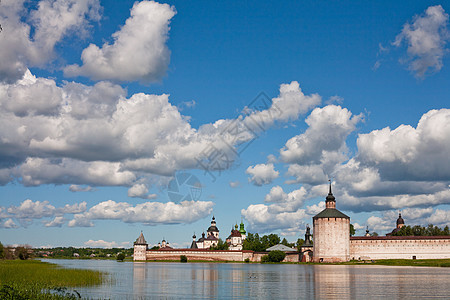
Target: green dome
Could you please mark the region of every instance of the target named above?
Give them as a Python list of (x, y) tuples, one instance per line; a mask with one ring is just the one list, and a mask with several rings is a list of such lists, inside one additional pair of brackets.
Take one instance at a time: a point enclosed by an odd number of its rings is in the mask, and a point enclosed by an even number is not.
[(242, 223), (241, 221), (240, 226), (239, 232), (244, 235), (246, 234), (246, 230), (245, 232), (243, 221)]

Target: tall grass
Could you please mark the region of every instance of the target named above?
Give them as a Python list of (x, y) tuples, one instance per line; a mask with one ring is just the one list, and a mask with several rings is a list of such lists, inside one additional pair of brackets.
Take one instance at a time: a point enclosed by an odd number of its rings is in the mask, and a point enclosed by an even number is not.
[(53, 264), (32, 260), (0, 260), (0, 299), (74, 299), (78, 298), (77, 292), (72, 292), (65, 289), (68, 287), (89, 286), (98, 285), (107, 279), (106, 274), (98, 271), (75, 269), (65, 269)]
[(374, 264), (384, 265), (399, 266), (421, 266), (442, 267), (450, 267), (450, 259), (420, 259), (416, 260), (406, 259), (385, 259), (387, 260), (383, 260), (375, 261)]
[(350, 264), (354, 265), (367, 264), (381, 265), (394, 266), (417, 266), (440, 267), (450, 267), (450, 259), (419, 259), (415, 260), (409, 259), (379, 259), (381, 260), (367, 261), (352, 261), (339, 264)]

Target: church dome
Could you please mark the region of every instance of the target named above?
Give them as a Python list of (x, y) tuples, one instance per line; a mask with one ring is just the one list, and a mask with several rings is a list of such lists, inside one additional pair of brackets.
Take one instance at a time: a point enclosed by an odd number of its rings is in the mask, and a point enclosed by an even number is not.
[(400, 224), (404, 225), (405, 224), (403, 218), (401, 217), (401, 213), (399, 213), (399, 218), (397, 220), (397, 225), (401, 225)]
[(219, 232), (219, 230), (216, 225), (215, 217), (213, 216), (211, 223), (211, 225), (207, 230), (207, 232)]

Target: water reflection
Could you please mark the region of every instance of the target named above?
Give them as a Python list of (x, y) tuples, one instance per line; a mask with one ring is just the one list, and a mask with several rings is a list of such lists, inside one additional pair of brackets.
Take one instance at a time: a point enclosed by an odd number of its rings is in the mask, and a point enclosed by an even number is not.
[(210, 298), (243, 299), (253, 298), (264, 299), (312, 299), (316, 298), (343, 299), (386, 298), (392, 299), (417, 298), (440, 298), (447, 299), (450, 294), (450, 268), (392, 267), (370, 266), (314, 265), (276, 265), (254, 264), (186, 263), (141, 262), (129, 263), (121, 263), (110, 261), (53, 260), (52, 262), (68, 267), (95, 269), (110, 272), (115, 279), (113, 283), (94, 288), (77, 288), (84, 297), (119, 299), (180, 298), (195, 298), (206, 299)]

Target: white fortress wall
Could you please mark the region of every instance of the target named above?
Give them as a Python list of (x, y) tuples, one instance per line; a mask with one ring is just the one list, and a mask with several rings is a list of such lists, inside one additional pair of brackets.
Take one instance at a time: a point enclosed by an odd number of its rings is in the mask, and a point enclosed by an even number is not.
[(378, 237), (350, 237), (350, 259), (413, 259), (414, 256), (417, 259), (435, 259), (450, 258), (450, 236), (414, 236), (410, 237), (396, 236), (382, 236)]
[[(249, 250), (216, 250), (194, 249), (181, 249), (159, 250), (146, 250), (144, 258), (141, 257), (142, 253), (140, 248), (137, 250), (135, 245), (135, 255), (134, 260), (153, 261), (174, 260), (179, 261), (181, 255), (186, 256), (188, 260), (222, 261), (237, 261), (241, 262), (248, 258), (252, 262), (261, 262), (261, 257), (268, 254), (268, 252), (256, 252)], [(290, 252), (286, 252), (286, 256), (283, 262), (299, 262), (299, 253), (295, 251)]]

